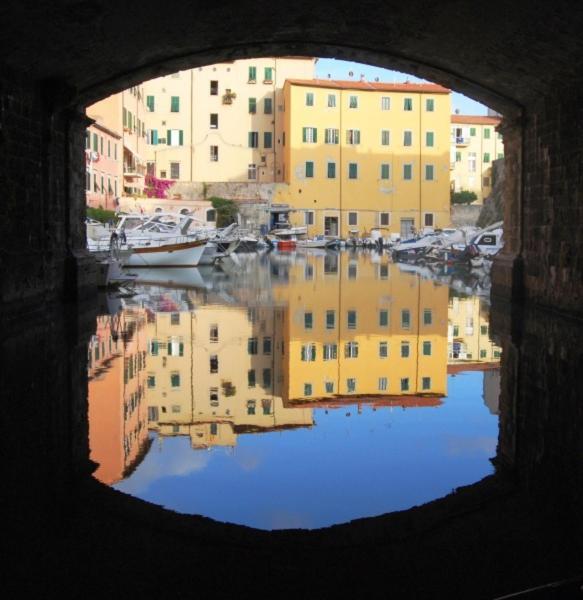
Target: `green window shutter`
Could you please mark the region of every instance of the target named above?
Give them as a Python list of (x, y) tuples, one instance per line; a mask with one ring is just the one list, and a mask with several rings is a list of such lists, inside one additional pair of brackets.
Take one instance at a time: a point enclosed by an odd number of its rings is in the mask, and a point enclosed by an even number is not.
[(249, 113), (254, 114), (256, 113), (256, 98), (252, 97), (254, 98), (249, 98)]
[(404, 110), (407, 111), (412, 111), (413, 107), (413, 103), (412, 98), (405, 98), (404, 101)]
[(171, 141), (171, 130), (167, 130), (166, 144), (169, 145), (170, 145)]
[(183, 146), (184, 137), (183, 136), (183, 130), (179, 130), (179, 145), (182, 146)]
[(272, 114), (273, 111), (272, 106), (272, 99), (270, 98), (265, 98), (264, 101), (264, 114)]
[(357, 164), (355, 163), (349, 163), (349, 178), (352, 179), (356, 179), (357, 177)]
[(172, 96), (171, 99), (171, 112), (179, 112), (180, 97), (176, 96)]
[(457, 162), (461, 162), (462, 159), (461, 152), (456, 152), (455, 157), (455, 161)]
[(264, 132), (264, 148), (268, 149), (272, 148), (272, 132)]
[(93, 133), (93, 151), (97, 152), (98, 150), (98, 137), (96, 133)]
[(381, 167), (381, 179), (385, 179), (388, 180), (389, 178), (389, 165), (387, 164), (382, 164)]
[(302, 130), (302, 140), (304, 143), (307, 142), (307, 127), (303, 127)]
[(498, 159), (500, 159), (504, 158), (504, 154), (502, 153), (498, 153), (497, 156)]
[(147, 95), (146, 101), (147, 107), (150, 112), (154, 112), (155, 108), (155, 99), (153, 95), (149, 95), (148, 97)]
[(426, 146), (429, 147), (433, 147), (434, 145), (434, 132), (426, 132)]
[(432, 165), (425, 165), (425, 179), (428, 181), (432, 181), (434, 178), (434, 166)]
[(314, 176), (314, 163), (311, 161), (307, 161), (305, 164), (305, 176), (308, 177), (313, 178)]
[(484, 152), (483, 162), (485, 163), (489, 163), (490, 161), (490, 153), (486, 152), (485, 154)]
[(426, 99), (426, 111), (429, 112), (433, 112), (434, 110), (434, 100), (432, 99)]
[(484, 139), (490, 139), (490, 128), (484, 128)]
[(184, 356), (184, 345), (181, 341), (179, 344), (179, 356)]
[(264, 72), (264, 81), (271, 82), (273, 78), (272, 75), (272, 68), (270, 67), (265, 67)]
[(313, 128), (313, 143), (317, 143), (317, 128)]
[(248, 135), (248, 147), (253, 147), (253, 132), (249, 132)]
[(151, 132), (151, 139), (152, 145), (157, 145), (158, 143), (158, 133), (156, 129), (153, 129)]
[(250, 66), (248, 71), (249, 75), (248, 76), (248, 80), (251, 82), (255, 82), (256, 80), (256, 67), (254, 66)]
[(412, 178), (412, 165), (408, 164), (404, 164), (406, 165), (403, 165), (403, 176), (405, 180), (411, 180)]
[(476, 129), (477, 128), (473, 127), (471, 128), (470, 129), (470, 136), (475, 137), (476, 135)]
[(336, 175), (335, 170), (336, 164), (331, 162), (329, 162), (327, 168), (327, 174), (328, 178), (332, 179), (335, 178)]

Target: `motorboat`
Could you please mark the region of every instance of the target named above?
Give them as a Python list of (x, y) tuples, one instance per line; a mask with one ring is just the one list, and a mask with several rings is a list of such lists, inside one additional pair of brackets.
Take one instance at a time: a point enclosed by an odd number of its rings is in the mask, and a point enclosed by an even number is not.
[(307, 232), (307, 226), (299, 226), (297, 227), (292, 227), (284, 229), (276, 229), (271, 231), (272, 236), (271, 241), (276, 245), (278, 250), (292, 250), (296, 248), (298, 240), (303, 239)]
[(337, 247), (338, 241), (337, 239), (333, 239), (327, 238), (323, 235), (319, 235), (311, 239), (300, 239), (296, 240), (296, 244), (297, 248), (306, 249), (331, 249)]

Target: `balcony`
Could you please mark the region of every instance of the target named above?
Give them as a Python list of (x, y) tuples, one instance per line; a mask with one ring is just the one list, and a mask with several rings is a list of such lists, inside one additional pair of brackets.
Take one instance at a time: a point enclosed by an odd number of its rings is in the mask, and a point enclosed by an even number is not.
[(468, 146), (470, 143), (470, 137), (456, 136), (455, 139), (456, 146)]

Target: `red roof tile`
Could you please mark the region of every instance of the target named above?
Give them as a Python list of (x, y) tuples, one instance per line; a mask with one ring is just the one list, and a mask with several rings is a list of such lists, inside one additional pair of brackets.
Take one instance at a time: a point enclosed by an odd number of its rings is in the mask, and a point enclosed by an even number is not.
[(451, 116), (451, 122), (461, 124), (473, 124), (494, 125), (498, 125), (501, 121), (501, 117), (496, 117), (473, 115), (463, 115), (455, 114)]
[(418, 93), (448, 94), (452, 91), (438, 84), (428, 83), (409, 83), (405, 82), (392, 84), (388, 83), (361, 81), (354, 81), (319, 79), (305, 80), (297, 79), (288, 79), (287, 82), (293, 85), (334, 89), (343, 89), (367, 91), (405, 92)]

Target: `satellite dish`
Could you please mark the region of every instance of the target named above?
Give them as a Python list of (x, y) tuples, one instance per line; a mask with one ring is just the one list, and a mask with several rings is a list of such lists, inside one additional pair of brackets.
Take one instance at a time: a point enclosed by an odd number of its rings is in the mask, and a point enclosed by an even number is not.
[(375, 77), (375, 82), (379, 82), (379, 77)]
[(331, 79), (331, 74), (329, 74), (327, 75), (328, 79)]
[(348, 77), (353, 77), (353, 71), (349, 71), (348, 75), (350, 76)]

